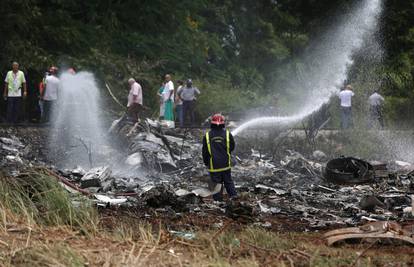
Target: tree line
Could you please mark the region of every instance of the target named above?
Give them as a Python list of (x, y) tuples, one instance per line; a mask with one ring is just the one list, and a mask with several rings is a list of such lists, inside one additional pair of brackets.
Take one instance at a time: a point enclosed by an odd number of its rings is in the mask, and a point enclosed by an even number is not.
[[(240, 0), (110, 0), (69, 1), (60, 0), (4, 0), (0, 6), (0, 60), (1, 72), (3, 76), (13, 60), (20, 62), (33, 86), (50, 64), (66, 65), (93, 71), (99, 79), (110, 84), (119, 98), (124, 99), (126, 80), (131, 76), (142, 80), (143, 86), (155, 92), (164, 73), (173, 73), (174, 77), (192, 78), (211, 93), (208, 98), (204, 95), (200, 100), (200, 116), (205, 116), (211, 109), (233, 111), (266, 104), (270, 96), (283, 92), (283, 78), (294, 69), (298, 59), (312, 40), (336, 22), (341, 13), (351, 10), (359, 0), (265, 0), (258, 1)], [(414, 93), (414, 1), (384, 0), (384, 10), (378, 35), (385, 50), (384, 58), (377, 70), (382, 80), (381, 88), (387, 100), (387, 113), (390, 119), (399, 114), (408, 114), (413, 111)], [(155, 93), (147, 93), (147, 105), (154, 106), (156, 101)], [(232, 104), (220, 98), (232, 95)], [(406, 116), (407, 121), (413, 116)]]

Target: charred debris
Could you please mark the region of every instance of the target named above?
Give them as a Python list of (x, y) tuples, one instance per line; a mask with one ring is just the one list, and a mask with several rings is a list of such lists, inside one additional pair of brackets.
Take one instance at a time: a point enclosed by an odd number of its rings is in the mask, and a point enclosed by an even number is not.
[(321, 151), (316, 151), (308, 158), (295, 151), (286, 151), (285, 156), (278, 160), (253, 150), (236, 155), (237, 162), (232, 171), (239, 195), (237, 200), (224, 203), (215, 202), (209, 197), (212, 193), (208, 188), (208, 174), (202, 162), (200, 140), (204, 131), (198, 130), (168, 129), (156, 121), (148, 120), (134, 125), (122, 120), (114, 121), (109, 134), (117, 140), (125, 153), (118, 154), (104, 165), (86, 169), (78, 166), (71, 168), (61, 168), (46, 159), (45, 144), (37, 130), (25, 134), (32, 137), (26, 139), (22, 133), (11, 129), (1, 131), (0, 140), (1, 167), (4, 175), (18, 176), (31, 166), (44, 166), (72, 195), (83, 194), (93, 199), (98, 206), (128, 208), (142, 207), (154, 209), (158, 212), (207, 214), (211, 213), (262, 225), (268, 228), (271, 224), (266, 220), (271, 216), (288, 217), (307, 224), (307, 230), (313, 230), (343, 227), (354, 227), (370, 222), (393, 221), (404, 224), (413, 219), (414, 165), (402, 162), (368, 162), (364, 160), (350, 157), (330, 159)]

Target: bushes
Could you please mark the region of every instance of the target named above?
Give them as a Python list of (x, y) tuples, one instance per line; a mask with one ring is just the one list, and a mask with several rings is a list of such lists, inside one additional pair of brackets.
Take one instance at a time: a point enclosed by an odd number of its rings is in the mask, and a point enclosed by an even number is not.
[(226, 113), (239, 111), (243, 111), (249, 108), (259, 105), (264, 102), (264, 97), (260, 95), (258, 91), (252, 91), (247, 88), (241, 88), (233, 87), (228, 80), (220, 80), (214, 83), (202, 82), (195, 83), (200, 90), (201, 94), (197, 102), (197, 110), (199, 117), (203, 119), (209, 117), (212, 113), (221, 112)]
[(386, 102), (384, 108), (384, 114), (386, 114), (386, 121), (390, 122), (390, 126), (402, 127), (402, 125), (398, 125), (409, 121), (412, 125), (412, 115), (414, 111), (413, 103), (414, 99), (402, 97), (391, 96), (386, 98)]

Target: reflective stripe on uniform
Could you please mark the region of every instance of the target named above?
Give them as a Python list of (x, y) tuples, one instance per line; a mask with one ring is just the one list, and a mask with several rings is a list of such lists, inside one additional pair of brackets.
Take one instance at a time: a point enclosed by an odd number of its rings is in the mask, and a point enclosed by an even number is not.
[(210, 165), (209, 172), (219, 172), (226, 171), (231, 169), (231, 164), (230, 145), (230, 133), (227, 129), (226, 132), (226, 149), (229, 159), (228, 163), (228, 167), (217, 169), (214, 168), (213, 163), (213, 156), (212, 156), (210, 140), (209, 132), (206, 133), (206, 140), (208, 152), (210, 156)]
[(231, 162), (230, 147), (230, 133), (227, 129), (226, 132), (226, 146), (228, 157), (228, 165), (229, 167), (227, 168), (231, 168)]
[(213, 166), (213, 162), (211, 148), (210, 141), (209, 132), (207, 132), (206, 135), (206, 141), (208, 150), (210, 157), (210, 169), (214, 169)]

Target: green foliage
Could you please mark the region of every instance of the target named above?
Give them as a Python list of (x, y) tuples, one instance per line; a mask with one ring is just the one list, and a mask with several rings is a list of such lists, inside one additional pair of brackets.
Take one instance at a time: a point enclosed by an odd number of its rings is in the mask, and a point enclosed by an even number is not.
[(197, 86), (200, 88), (201, 94), (198, 100), (197, 109), (201, 118), (206, 118), (213, 113), (221, 112), (225, 113), (243, 111), (250, 107), (256, 106), (265, 101), (265, 96), (260, 94), (256, 91), (252, 90), (248, 87), (232, 87), (231, 83), (227, 78), (222, 80), (219, 80), (214, 83), (204, 82), (196, 82)]
[[(199, 82), (197, 86), (217, 95), (201, 96), (199, 103), (203, 116), (216, 110), (231, 111), (257, 106), (263, 103), (261, 95), (280, 95), (280, 103), (288, 103), (289, 99), (298, 97), (294, 89), (288, 87), (290, 77), (304, 78), (302, 74), (307, 69), (299, 59), (310, 41), (330, 27), (341, 13), (346, 12), (361, 1), (354, 0), (316, 1), (298, 0), (264, 1), (232, 0), (171, 0), (165, 1), (157, 0), (119, 1), (107, 0), (71, 1), (53, 0), (49, 1), (5, 0), (0, 7), (0, 48), (0, 74), (4, 75), (13, 60), (19, 61), (32, 84), (39, 82), (43, 73), (50, 64), (69, 65), (95, 72), (101, 82), (110, 82), (117, 97), (126, 102), (126, 81), (131, 76), (140, 79), (144, 86), (144, 98), (147, 106), (157, 109), (157, 98), (155, 92), (164, 73), (173, 73), (175, 78), (191, 77)], [(378, 81), (367, 86), (367, 73), (374, 63), (367, 64), (366, 55), (370, 48), (355, 56), (355, 65), (350, 71), (350, 82), (361, 83), (364, 93), (379, 85), (390, 102), (394, 96), (405, 100), (407, 106), (414, 104), (414, 28), (411, 22), (414, 15), (414, 5), (413, 1), (384, 0), (384, 11), (381, 28), (378, 35), (386, 49), (385, 57), (374, 67)], [(396, 117), (390, 113), (389, 118)]]
[(408, 126), (412, 126), (413, 121), (412, 119), (412, 115), (414, 112), (414, 108), (413, 104), (414, 100), (413, 97), (407, 98), (408, 97), (388, 96), (384, 109), (388, 123), (392, 125), (389, 126), (394, 126), (398, 128), (404, 128)]

